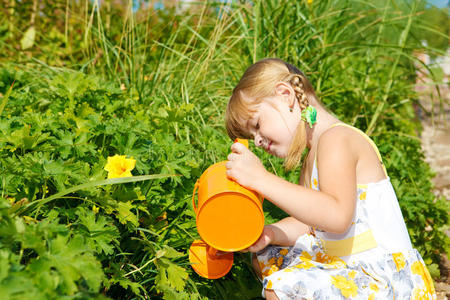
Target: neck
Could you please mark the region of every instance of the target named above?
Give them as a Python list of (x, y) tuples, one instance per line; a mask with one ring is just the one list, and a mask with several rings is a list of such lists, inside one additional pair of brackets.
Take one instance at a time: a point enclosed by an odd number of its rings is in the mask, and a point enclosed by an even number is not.
[(330, 128), (330, 126), (341, 121), (333, 116), (324, 109), (319, 105), (315, 105), (317, 112), (317, 121), (311, 129), (307, 123), (306, 126), (307, 142), (307, 146), (310, 150), (312, 149), (316, 149), (317, 144), (320, 137), (323, 132)]

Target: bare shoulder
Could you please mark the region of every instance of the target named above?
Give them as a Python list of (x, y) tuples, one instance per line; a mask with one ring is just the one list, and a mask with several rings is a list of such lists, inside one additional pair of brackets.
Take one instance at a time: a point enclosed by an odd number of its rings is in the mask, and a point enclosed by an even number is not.
[(319, 168), (324, 168), (330, 165), (334, 167), (352, 167), (356, 173), (355, 174), (358, 183), (374, 182), (385, 178), (385, 174), (380, 164), (380, 159), (378, 156), (376, 148), (370, 142), (365, 134), (358, 129), (345, 126), (335, 126), (322, 133), (318, 142), (317, 155)]
[(357, 146), (360, 135), (353, 129), (349, 128), (345, 126), (337, 126), (330, 128), (323, 132), (319, 139), (317, 149), (318, 155), (319, 157), (319, 153), (335, 154), (342, 155), (344, 151), (348, 155), (357, 155), (358, 151)]

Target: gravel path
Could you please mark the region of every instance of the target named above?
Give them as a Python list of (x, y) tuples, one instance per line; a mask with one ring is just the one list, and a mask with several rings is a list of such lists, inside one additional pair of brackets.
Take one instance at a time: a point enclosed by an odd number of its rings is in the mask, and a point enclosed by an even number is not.
[[(421, 136), (422, 146), (425, 156), (425, 160), (436, 173), (436, 176), (432, 180), (435, 187), (434, 193), (439, 196), (443, 196), (450, 202), (450, 104), (450, 89), (449, 85), (450, 71), (450, 50), (445, 57), (440, 58), (437, 62), (444, 71), (445, 76), (443, 80), (444, 84), (440, 85), (440, 89), (442, 100), (442, 105), (439, 105), (436, 89), (429, 84), (429, 80), (426, 75), (420, 75), (416, 88), (420, 95), (420, 102), (423, 107), (418, 109), (418, 116), (421, 121), (423, 128)], [(438, 295), (438, 300), (450, 299), (450, 261), (446, 255), (442, 253), (442, 262), (440, 266), (441, 276), (435, 283), (436, 291)], [(432, 63), (429, 58), (425, 56), (419, 57), (426, 63), (430, 65)], [(446, 233), (450, 237), (450, 228)]]

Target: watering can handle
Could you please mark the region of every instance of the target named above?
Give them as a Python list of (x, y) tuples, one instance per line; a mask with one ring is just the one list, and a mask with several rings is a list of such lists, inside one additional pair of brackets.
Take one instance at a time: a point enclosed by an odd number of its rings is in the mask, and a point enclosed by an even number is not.
[(199, 180), (197, 180), (194, 187), (192, 199), (192, 202), (195, 214), (197, 211), (197, 207), (195, 203), (195, 195), (197, 190), (199, 186)]

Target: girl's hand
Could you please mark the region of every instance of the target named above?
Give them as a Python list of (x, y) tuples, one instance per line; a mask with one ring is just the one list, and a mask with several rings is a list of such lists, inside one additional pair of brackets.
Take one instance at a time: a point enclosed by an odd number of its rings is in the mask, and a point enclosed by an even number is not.
[(252, 252), (254, 253), (259, 251), (271, 244), (274, 239), (274, 232), (271, 227), (271, 225), (265, 225), (262, 233), (258, 240), (252, 245), (249, 247), (243, 250), (240, 251), (242, 252)]
[(232, 152), (228, 156), (228, 162), (226, 163), (227, 175), (230, 179), (234, 180), (238, 183), (245, 187), (255, 190), (256, 183), (267, 173), (263, 165), (258, 157), (243, 145), (240, 143), (234, 143), (231, 147)]

